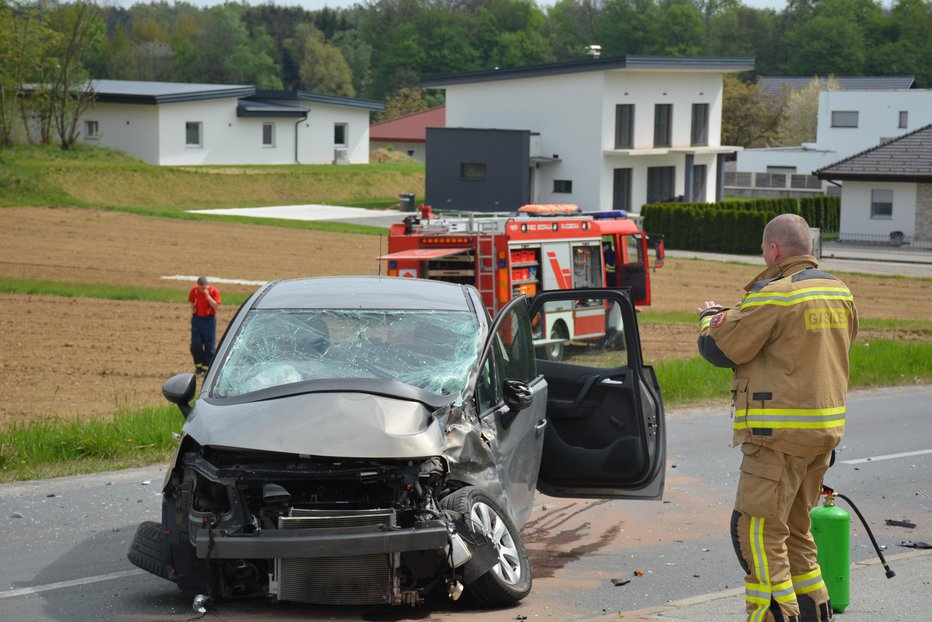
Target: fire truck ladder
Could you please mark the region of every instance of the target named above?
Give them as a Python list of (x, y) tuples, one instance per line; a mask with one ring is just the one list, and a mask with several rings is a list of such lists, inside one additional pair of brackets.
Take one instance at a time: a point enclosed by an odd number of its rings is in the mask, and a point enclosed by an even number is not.
[(499, 308), (499, 302), (495, 294), (496, 286), (495, 273), (496, 263), (494, 243), (494, 223), (485, 223), (477, 222), (476, 233), (477, 233), (476, 258), (478, 272), (476, 282), (482, 297), (487, 303), (491, 301), (491, 309), (496, 313)]

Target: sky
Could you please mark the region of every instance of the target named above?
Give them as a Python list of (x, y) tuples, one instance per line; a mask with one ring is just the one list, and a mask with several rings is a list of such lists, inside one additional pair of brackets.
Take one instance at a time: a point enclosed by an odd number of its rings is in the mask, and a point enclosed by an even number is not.
[[(361, 2), (361, 0), (245, 0), (249, 4), (256, 5), (270, 3), (285, 6), (302, 6), (309, 10), (321, 9), (327, 6), (334, 8), (348, 7)], [(782, 10), (787, 4), (786, 0), (741, 0), (745, 6), (757, 8), (772, 8), (778, 11)], [(184, 0), (196, 6), (210, 6), (223, 3), (225, 0)], [(116, 0), (117, 4), (126, 7), (136, 4), (139, 0)], [(548, 6), (553, 4), (553, 0), (537, 0), (539, 5)]]

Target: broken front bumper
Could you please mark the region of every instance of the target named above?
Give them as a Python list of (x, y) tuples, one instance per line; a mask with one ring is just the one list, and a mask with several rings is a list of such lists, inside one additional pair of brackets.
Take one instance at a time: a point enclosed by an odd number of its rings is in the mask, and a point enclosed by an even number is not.
[(220, 530), (200, 529), (195, 539), (197, 557), (215, 559), (235, 559), (306, 558), (356, 556), (379, 553), (397, 553), (421, 550), (436, 550), (445, 548), (449, 541), (449, 532), (446, 524), (440, 520), (422, 521), (412, 528), (396, 528), (378, 525), (329, 528), (264, 530), (257, 533), (238, 535), (229, 535)]

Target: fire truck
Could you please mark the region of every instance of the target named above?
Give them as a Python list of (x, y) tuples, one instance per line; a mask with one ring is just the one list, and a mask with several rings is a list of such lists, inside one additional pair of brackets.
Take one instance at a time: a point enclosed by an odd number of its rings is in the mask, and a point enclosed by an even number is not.
[[(623, 212), (580, 213), (576, 205), (528, 205), (511, 214), (474, 214), (452, 217), (434, 215), (431, 206), (421, 205), (418, 211), (390, 228), (387, 253), (378, 258), (387, 262), (388, 276), (432, 279), (472, 285), (479, 290), (488, 309), (492, 315), (513, 297), (521, 294), (532, 297), (542, 290), (629, 287), (636, 306), (649, 305), (651, 298), (648, 236)], [(555, 360), (562, 358), (564, 344), (570, 341), (604, 341), (611, 338), (620, 319), (615, 309), (607, 308), (600, 302), (589, 308), (581, 305), (547, 308), (536, 345), (545, 347), (548, 358)], [(663, 262), (663, 244), (658, 240), (655, 267), (661, 267)]]

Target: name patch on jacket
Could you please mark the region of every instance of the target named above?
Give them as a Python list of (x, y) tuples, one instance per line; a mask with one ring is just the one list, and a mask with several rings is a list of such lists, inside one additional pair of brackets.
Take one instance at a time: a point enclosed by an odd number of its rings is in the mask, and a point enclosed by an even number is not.
[(847, 328), (849, 324), (847, 309), (833, 308), (818, 308), (816, 309), (810, 309), (805, 312), (805, 324), (806, 330), (815, 330), (839, 328)]

